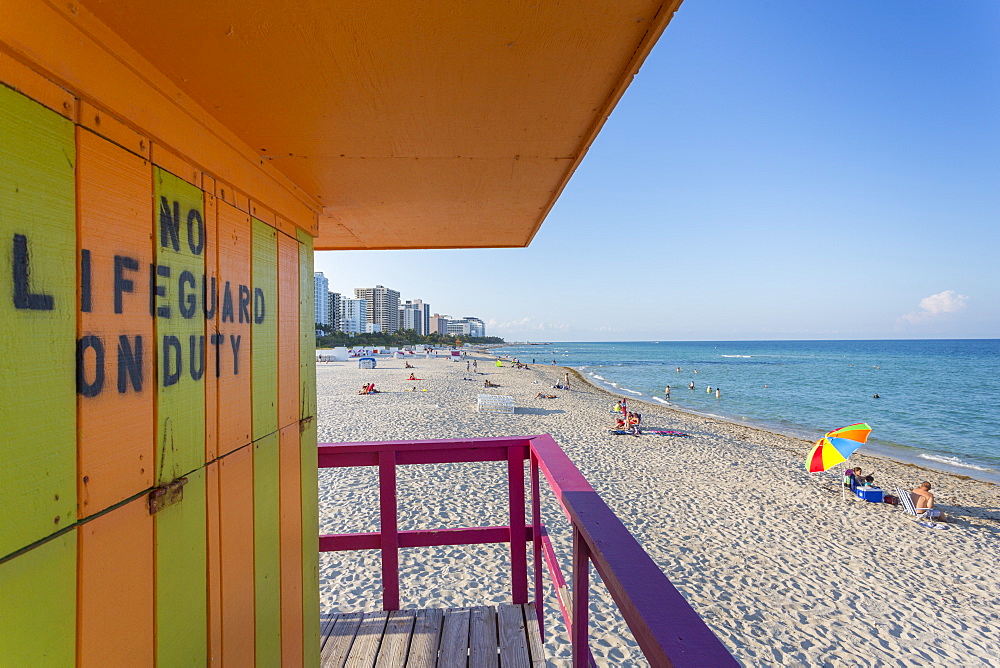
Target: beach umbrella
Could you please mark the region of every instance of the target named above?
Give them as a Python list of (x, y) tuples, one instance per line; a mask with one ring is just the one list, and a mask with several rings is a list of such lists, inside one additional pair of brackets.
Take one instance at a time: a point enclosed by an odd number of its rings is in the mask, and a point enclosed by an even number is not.
[(809, 473), (824, 471), (843, 462), (866, 441), (871, 429), (869, 425), (863, 423), (859, 423), (828, 432), (823, 438), (818, 440), (806, 460), (806, 466)]
[(871, 431), (871, 427), (865, 423), (858, 423), (829, 432), (824, 436), (831, 437), (844, 438), (862, 443), (865, 443)]

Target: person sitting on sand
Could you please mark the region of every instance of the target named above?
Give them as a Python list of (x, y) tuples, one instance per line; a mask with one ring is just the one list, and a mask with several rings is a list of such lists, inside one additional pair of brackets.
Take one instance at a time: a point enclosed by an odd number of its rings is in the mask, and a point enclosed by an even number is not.
[(501, 387), (497, 384), (493, 383), (487, 379), (487, 380), (484, 381), (484, 387), (490, 388), (491, 387)]
[(373, 394), (378, 392), (375, 388), (375, 383), (370, 383), (365, 385), (364, 385), (361, 391), (359, 391), (359, 394), (364, 395)]
[(615, 429), (623, 432), (626, 426), (626, 421), (624, 417), (617, 417), (615, 423)]
[(926, 518), (946, 522), (948, 520), (943, 512), (934, 508), (934, 496), (931, 492), (931, 483), (927, 481), (922, 481), (919, 486), (912, 490), (911, 496), (918, 514), (923, 513)]
[(622, 411), (622, 404), (620, 400), (616, 402), (616, 403), (612, 410), (612, 412), (617, 413), (621, 413)]
[(416, 368), (408, 362), (405, 362), (405, 364), (404, 368), (411, 368), (409, 369)]
[(639, 424), (640, 420), (634, 412), (628, 412), (626, 420), (627, 430), (634, 434), (638, 434)]
[(556, 395), (548, 394), (544, 394), (540, 391), (536, 396), (535, 398), (552, 399), (556, 398)]
[(416, 376), (415, 378), (415, 373), (411, 372), (410, 376), (406, 379), (409, 380), (417, 380)]

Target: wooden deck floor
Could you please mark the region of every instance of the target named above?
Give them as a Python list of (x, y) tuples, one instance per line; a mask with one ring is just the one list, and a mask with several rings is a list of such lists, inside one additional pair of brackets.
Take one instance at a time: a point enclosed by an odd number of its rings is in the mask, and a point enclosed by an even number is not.
[(546, 665), (533, 604), (507, 605), (464, 608), (405, 610), (387, 612), (331, 614), (321, 618), (321, 666), (326, 667), (376, 667), (462, 668), (519, 667), (532, 668)]

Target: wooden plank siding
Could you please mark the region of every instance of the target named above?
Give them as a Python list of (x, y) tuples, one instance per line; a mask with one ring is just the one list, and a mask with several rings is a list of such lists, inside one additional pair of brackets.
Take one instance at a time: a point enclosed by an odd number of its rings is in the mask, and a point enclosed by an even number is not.
[(154, 660), (154, 542), (153, 517), (149, 515), (146, 497), (139, 497), (82, 525), (78, 532), (78, 665), (82, 667), (127, 666), (153, 665)]
[(73, 122), (4, 86), (0, 87), (0, 241), (4, 245), (0, 257), (0, 364), (4, 381), (0, 386), (0, 415), (4, 416), (0, 447), (0, 558), (73, 524), (76, 518), (76, 311), (76, 233), (74, 179), (75, 153)]
[[(34, 68), (30, 55), (3, 52), (0, 59), (0, 276), (0, 417), (0, 653), (2, 665), (315, 665), (319, 662), (317, 465), (314, 397), (300, 397), (303, 386), (315, 392), (311, 236), (295, 228), (304, 221), (254, 188), (253, 198), (206, 171), (212, 167), (160, 141), (165, 137), (51, 81), (51, 72)], [(166, 484), (181, 488), (176, 496), (157, 494)], [(165, 504), (150, 508), (152, 493)], [(314, 214), (305, 225), (315, 231)]]
[(204, 465), (205, 411), (203, 376), (205, 369), (205, 319), (203, 310), (197, 307), (200, 290), (200, 279), (205, 270), (204, 199), (200, 189), (159, 167), (154, 167), (154, 238), (156, 267), (149, 277), (149, 307), (155, 323), (157, 374), (157, 441), (154, 484), (164, 485)]
[(277, 267), (277, 233), (274, 228), (253, 217), (251, 221), (252, 235), (252, 248), (251, 293), (249, 315), (253, 322), (249, 345), (252, 379), (252, 401), (253, 439), (256, 441), (276, 432), (278, 428), (278, 328)]
[(250, 216), (226, 203), (217, 199), (218, 241), (218, 256), (220, 279), (219, 293), (218, 342), (212, 349), (212, 360), (218, 376), (218, 455), (222, 456), (250, 443), (252, 439), (250, 348), (251, 327), (248, 307), (240, 309), (241, 292), (249, 305), (251, 277), (251, 231)]
[(279, 446), (279, 434), (275, 432), (253, 443), (253, 545), (256, 659), (259, 666), (281, 665), (280, 628), (280, 571)]
[(299, 412), (302, 515), (302, 563), (303, 647), (305, 665), (316, 665), (319, 660), (319, 562), (318, 462), (316, 408), (315, 320), (313, 277), (314, 256), (312, 238), (299, 230), (298, 235), (299, 271), (299, 377), (298, 408)]
[(77, 394), (78, 418), (78, 507), (83, 518), (137, 494), (152, 486), (155, 466), (154, 400), (156, 393), (154, 326), (145, 289), (154, 250), (150, 242), (150, 226), (153, 218), (151, 165), (141, 157), (131, 153), (85, 129), (77, 127), (78, 266), (81, 286), (78, 340), (92, 342), (85, 353), (84, 377), (89, 380), (91, 391)]
[(203, 467), (187, 475), (187, 482), (183, 488), (183, 500), (160, 510), (154, 516), (155, 538), (155, 580), (156, 666), (199, 666), (207, 664), (207, 575), (206, 475)]

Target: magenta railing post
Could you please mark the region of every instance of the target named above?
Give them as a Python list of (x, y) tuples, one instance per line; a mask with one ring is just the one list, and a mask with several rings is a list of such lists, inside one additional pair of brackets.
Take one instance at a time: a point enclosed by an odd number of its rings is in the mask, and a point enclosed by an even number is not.
[(378, 453), (379, 467), (380, 538), (382, 562), (383, 597), (383, 610), (399, 610), (399, 549), (397, 516), (396, 451), (384, 450)]
[(574, 524), (573, 529), (572, 586), (572, 606), (571, 625), (572, 665), (576, 668), (584, 668), (590, 665), (589, 628), (589, 549), (578, 528)]
[(524, 451), (523, 447), (513, 446), (508, 448), (508, 473), (512, 586), (512, 603), (517, 604), (527, 603), (527, 556), (525, 519)]
[(540, 503), (540, 492), (538, 463), (535, 453), (529, 449), (532, 519), (533, 567), (535, 608), (539, 624), (540, 637), (544, 641), (545, 637), (544, 628), (544, 609), (542, 597), (543, 583), (541, 548), (542, 548), (542, 529)]

